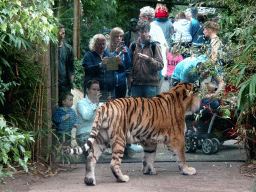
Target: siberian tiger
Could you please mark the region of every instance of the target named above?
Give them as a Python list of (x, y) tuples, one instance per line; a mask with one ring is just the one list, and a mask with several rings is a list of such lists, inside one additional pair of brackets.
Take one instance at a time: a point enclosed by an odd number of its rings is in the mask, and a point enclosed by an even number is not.
[(184, 130), (185, 120), (185, 115), (186, 111), (192, 111), (194, 112), (199, 109), (200, 101), (198, 97), (193, 94), (193, 84), (180, 84), (165, 93), (162, 93), (151, 99), (143, 98), (123, 98), (112, 100), (103, 104), (98, 110), (94, 122), (90, 136), (87, 142), (84, 146), (72, 149), (68, 148), (64, 150), (65, 153), (74, 154), (80, 154), (90, 149), (90, 152), (87, 158), (86, 169), (86, 175), (84, 181), (86, 185), (95, 185), (96, 183), (94, 169), (97, 161), (102, 153), (107, 147), (108, 144), (110, 144), (112, 151), (111, 169), (118, 182), (126, 182), (130, 179), (127, 175), (123, 175), (120, 168), (122, 158), (124, 154), (126, 143), (140, 143), (144, 149), (143, 168), (143, 174), (156, 174), (153, 164), (156, 155), (157, 143), (162, 142), (177, 156), (177, 161), (180, 169), (183, 174), (188, 175), (196, 174), (196, 170), (192, 167), (188, 167), (186, 163), (185, 156)]

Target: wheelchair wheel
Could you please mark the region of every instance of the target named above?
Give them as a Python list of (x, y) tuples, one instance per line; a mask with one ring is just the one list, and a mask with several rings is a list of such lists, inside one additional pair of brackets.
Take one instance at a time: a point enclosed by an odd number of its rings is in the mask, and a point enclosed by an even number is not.
[(185, 137), (185, 151), (186, 153), (195, 152), (197, 149), (197, 142), (195, 138), (191, 137)]
[(211, 154), (213, 149), (213, 144), (212, 140), (208, 139), (204, 139), (202, 145), (202, 149), (203, 153), (207, 154)]
[(218, 139), (216, 138), (212, 138), (211, 140), (213, 144), (212, 151), (213, 154), (217, 153), (219, 151), (220, 147), (220, 143)]

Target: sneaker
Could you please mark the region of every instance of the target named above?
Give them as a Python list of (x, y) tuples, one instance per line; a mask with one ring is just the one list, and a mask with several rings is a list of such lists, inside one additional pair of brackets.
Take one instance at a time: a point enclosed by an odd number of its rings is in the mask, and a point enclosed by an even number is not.
[(106, 148), (108, 149), (105, 149), (103, 153), (105, 154), (103, 155), (112, 155), (112, 149), (110, 148)]
[(135, 144), (130, 144), (132, 145), (127, 145), (127, 148), (125, 150), (124, 157), (126, 158), (130, 157), (131, 159), (136, 153), (140, 153), (143, 152), (143, 147), (139, 145)]

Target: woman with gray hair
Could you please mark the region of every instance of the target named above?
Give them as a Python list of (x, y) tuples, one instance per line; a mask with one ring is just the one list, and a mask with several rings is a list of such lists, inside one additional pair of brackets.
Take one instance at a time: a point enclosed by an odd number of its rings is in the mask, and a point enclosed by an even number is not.
[(140, 16), (141, 18), (149, 21), (150, 23), (154, 21), (155, 15), (155, 11), (152, 7), (148, 6), (146, 6), (140, 9)]
[(83, 58), (83, 62), (82, 64), (84, 68), (85, 72), (84, 84), (85, 86), (87, 82), (92, 79), (96, 79), (100, 84), (100, 88), (102, 93), (102, 97), (100, 99), (101, 102), (104, 102), (110, 99), (114, 96), (114, 90), (116, 82), (115, 81), (114, 75), (114, 71), (110, 70), (107, 70), (106, 65), (109, 61), (109, 56), (110, 56), (109, 52), (106, 51), (106, 39), (104, 35), (102, 34), (96, 34), (90, 41), (89, 45), (90, 51), (86, 52)]

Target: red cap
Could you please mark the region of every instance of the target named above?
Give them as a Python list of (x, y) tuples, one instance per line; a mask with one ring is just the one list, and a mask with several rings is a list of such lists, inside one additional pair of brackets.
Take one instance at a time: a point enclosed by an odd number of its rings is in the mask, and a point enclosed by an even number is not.
[(158, 8), (158, 12), (155, 12), (155, 17), (158, 18), (165, 18), (169, 16), (169, 12), (164, 10), (163, 8)]

